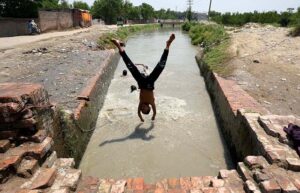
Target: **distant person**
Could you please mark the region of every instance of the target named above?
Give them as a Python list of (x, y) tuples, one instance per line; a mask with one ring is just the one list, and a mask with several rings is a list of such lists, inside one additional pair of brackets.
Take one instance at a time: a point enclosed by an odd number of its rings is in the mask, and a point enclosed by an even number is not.
[(127, 67), (132, 74), (134, 78), (137, 82), (140, 90), (140, 101), (138, 107), (138, 115), (141, 121), (144, 122), (144, 120), (141, 114), (141, 112), (146, 115), (150, 113), (152, 106), (153, 112), (152, 120), (155, 120), (156, 114), (156, 108), (154, 94), (153, 89), (154, 91), (154, 84), (157, 79), (165, 67), (169, 51), (169, 48), (171, 44), (175, 38), (175, 34), (172, 34), (169, 39), (166, 43), (166, 47), (161, 58), (159, 62), (151, 73), (150, 75), (146, 75), (140, 72), (138, 69), (129, 58), (126, 53), (124, 49), (123, 49), (119, 40), (114, 39), (110, 40), (115, 44)]
[(40, 34), (40, 28), (39, 30), (38, 26), (33, 19), (29, 21), (28, 26), (28, 30), (30, 35), (35, 34)]

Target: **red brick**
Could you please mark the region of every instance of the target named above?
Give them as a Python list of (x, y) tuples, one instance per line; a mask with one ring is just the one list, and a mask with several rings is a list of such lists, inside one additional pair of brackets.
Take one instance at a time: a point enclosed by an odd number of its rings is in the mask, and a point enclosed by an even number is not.
[(145, 192), (150, 193), (154, 193), (155, 189), (156, 189), (156, 185), (154, 184), (145, 184), (144, 187)]
[(38, 144), (34, 144), (33, 146), (29, 145), (26, 147), (28, 151), (28, 155), (31, 155), (37, 157), (38, 159), (43, 158), (46, 154), (47, 153), (50, 151), (53, 145), (53, 143), (54, 143), (52, 138), (51, 137), (47, 137), (43, 142)]
[(203, 193), (217, 193), (218, 191), (218, 189), (213, 187), (205, 187), (201, 189)]
[(244, 181), (246, 181), (252, 179), (251, 175), (252, 177), (252, 175), (248, 168), (247, 168), (243, 162), (239, 162), (237, 168), (238, 173), (239, 173)]
[(84, 177), (80, 182), (77, 189), (77, 193), (97, 193), (98, 191), (98, 190), (100, 183), (99, 179), (95, 177), (93, 177), (87, 176), (89, 177)]
[(18, 176), (20, 176), (24, 178), (28, 178), (32, 176), (38, 167), (38, 161), (34, 159), (23, 159), (21, 162), (20, 166), (18, 167), (17, 172)]
[(19, 130), (7, 130), (3, 131), (0, 131), (0, 140), (11, 139), (13, 139), (17, 137), (19, 133)]
[(265, 181), (260, 183), (260, 187), (262, 191), (262, 193), (281, 193), (281, 189), (280, 187), (275, 180), (267, 180), (269, 181)]
[(32, 190), (26, 189), (22, 189), (16, 192), (17, 193), (41, 193), (44, 191), (40, 190)]
[(9, 168), (10, 167), (14, 167), (16, 169), (17, 167), (20, 163), (22, 159), (22, 157), (20, 156), (6, 156), (8, 157), (4, 157), (0, 162), (0, 171), (3, 171)]
[(156, 183), (156, 187), (159, 188), (161, 188), (167, 190), (168, 188), (168, 184), (167, 179), (165, 179), (161, 181)]
[(237, 191), (229, 187), (222, 187), (218, 188), (218, 189), (217, 193), (233, 193), (231, 192), (236, 193), (234, 192), (239, 193), (244, 193), (244, 191), (242, 190), (237, 190)]
[(29, 98), (33, 105), (35, 105), (44, 100), (48, 100), (47, 92), (44, 90), (42, 86), (38, 84), (22, 83), (3, 83), (1, 84), (0, 85), (0, 103), (14, 102), (20, 104), (22, 104), (23, 100), (29, 100)]
[(251, 170), (256, 168), (260, 168), (261, 169), (265, 168), (269, 165), (267, 161), (266, 161), (264, 157), (260, 156), (247, 156), (244, 161), (245, 163)]
[(166, 192), (164, 188), (156, 188), (154, 192), (155, 193), (166, 193), (167, 191)]
[(135, 190), (143, 190), (144, 188), (144, 179), (142, 178), (134, 178), (132, 184), (132, 189)]
[(211, 186), (214, 187), (218, 188), (223, 187), (225, 183), (224, 180), (220, 179), (214, 179), (212, 180), (211, 181)]
[(111, 189), (111, 193), (123, 193), (125, 189), (126, 181), (124, 180), (119, 180), (113, 184)]
[(259, 190), (255, 183), (253, 181), (249, 180), (248, 179), (245, 183), (244, 188), (245, 186), (245, 191), (248, 193), (254, 193)]
[(203, 183), (204, 187), (209, 187), (211, 183), (211, 179), (212, 180), (216, 178), (212, 176), (203, 176), (202, 178), (201, 176)]
[(11, 145), (9, 140), (0, 140), (0, 153), (4, 153), (10, 148), (10, 144)]
[(53, 183), (55, 179), (56, 175), (56, 169), (52, 168), (42, 168), (37, 176), (32, 182), (31, 188), (29, 189), (38, 189), (42, 188), (43, 189), (52, 186)]
[(6, 118), (18, 113), (24, 108), (24, 104), (17, 103), (13, 102), (3, 103), (0, 102), (0, 120), (1, 118), (1, 117)]
[(299, 172), (300, 170), (300, 159), (298, 158), (288, 158), (286, 159), (288, 164), (288, 169), (290, 170)]
[(280, 175), (275, 175), (275, 179), (283, 191), (283, 193), (297, 193), (299, 192), (295, 186), (293, 184), (288, 178), (288, 176), (285, 177)]
[(168, 189), (168, 193), (187, 193), (187, 191), (180, 189)]
[(107, 180), (100, 180), (100, 185), (98, 191), (100, 193), (110, 193), (111, 185), (111, 183)]
[(38, 130), (37, 133), (35, 133), (32, 137), (31, 135), (30, 140), (34, 142), (39, 143), (43, 142), (48, 135), (47, 131), (43, 129), (42, 130)]
[(130, 178), (125, 181), (127, 182), (126, 185), (127, 189), (132, 189), (132, 184), (133, 180), (134, 179)]
[(57, 190), (61, 189), (65, 187), (73, 191), (75, 191), (79, 182), (81, 175), (81, 170), (74, 169), (70, 169), (58, 168), (57, 171), (56, 178), (51, 188), (51, 190)]
[(191, 178), (187, 177), (183, 178), (180, 178), (180, 182), (181, 188), (182, 189), (187, 191), (191, 189), (192, 185), (191, 180)]
[(190, 189), (200, 189), (204, 187), (203, 182), (201, 177), (191, 177), (192, 188)]
[(168, 189), (179, 189), (180, 187), (180, 180), (176, 178), (171, 178), (173, 179), (168, 179)]
[(13, 129), (26, 129), (30, 128), (35, 127), (35, 126), (37, 122), (34, 118), (28, 118), (30, 119), (25, 119), (16, 121), (12, 123), (3, 123), (0, 125), (0, 129), (8, 129), (6, 128)]

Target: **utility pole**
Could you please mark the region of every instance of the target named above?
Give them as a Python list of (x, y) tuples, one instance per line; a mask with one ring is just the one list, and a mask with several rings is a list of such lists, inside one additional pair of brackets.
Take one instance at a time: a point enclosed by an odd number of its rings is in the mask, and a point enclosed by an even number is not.
[(210, 19), (211, 10), (212, 0), (210, 0), (209, 8), (208, 15), (208, 22)]
[(190, 22), (192, 18), (192, 8), (193, 0), (187, 0), (188, 9), (187, 12), (187, 18)]

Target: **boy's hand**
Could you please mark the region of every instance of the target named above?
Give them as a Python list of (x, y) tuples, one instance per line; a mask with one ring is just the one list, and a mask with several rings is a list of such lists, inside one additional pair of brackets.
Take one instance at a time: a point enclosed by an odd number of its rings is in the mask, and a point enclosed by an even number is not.
[(140, 118), (141, 122), (144, 122), (144, 119), (142, 118)]
[(154, 121), (155, 120), (155, 116), (152, 116), (152, 119), (150, 120)]

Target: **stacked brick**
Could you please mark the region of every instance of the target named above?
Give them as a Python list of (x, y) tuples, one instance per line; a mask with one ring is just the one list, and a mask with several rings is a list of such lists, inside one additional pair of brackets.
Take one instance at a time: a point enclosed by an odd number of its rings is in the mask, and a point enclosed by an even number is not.
[(0, 148), (0, 152), (4, 152), (9, 145), (7, 139), (14, 143), (19, 143), (29, 141), (41, 142), (45, 136), (46, 132), (43, 127), (43, 120), (41, 120), (41, 116), (37, 116), (43, 109), (47, 109), (51, 111), (50, 105), (47, 93), (40, 85), (34, 84), (22, 84), (22, 85), (11, 83), (7, 83), (3, 84), (0, 84), (0, 140), (6, 140), (1, 142), (2, 146)]
[(237, 193), (300, 193), (300, 173), (284, 169), (277, 166), (269, 164), (265, 158), (261, 156), (249, 156), (245, 158), (244, 162), (239, 162), (236, 170), (220, 170), (219, 175), (216, 177), (211, 176), (191, 177), (177, 178), (165, 179), (153, 184), (146, 184), (143, 178), (136, 178), (124, 180), (102, 179), (91, 177), (85, 177), (81, 179), (76, 192), (79, 193), (168, 193)]
[(74, 169), (74, 159), (58, 159), (53, 148), (54, 143), (52, 138), (51, 117), (52, 109), (46, 92), (41, 85), (33, 84), (17, 84), (10, 83), (6, 84), (0, 84), (0, 192), (11, 193), (17, 193), (56, 192), (66, 192), (75, 190), (81, 175), (81, 171)]

